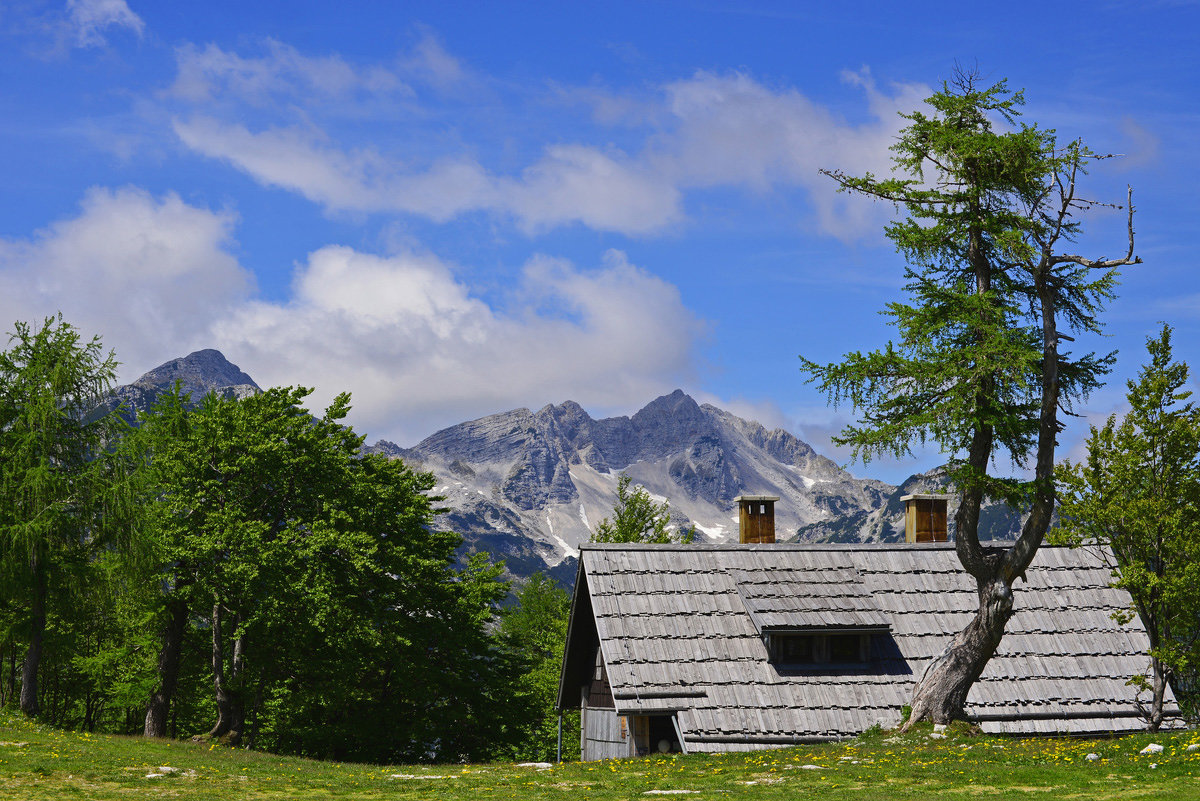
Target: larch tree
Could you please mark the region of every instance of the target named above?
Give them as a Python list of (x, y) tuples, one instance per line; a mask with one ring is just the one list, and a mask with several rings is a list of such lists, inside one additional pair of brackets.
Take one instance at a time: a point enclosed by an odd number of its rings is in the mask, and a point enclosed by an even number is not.
[[(898, 330), (898, 340), (878, 351), (849, 353), (840, 363), (821, 365), (804, 358), (804, 367), (834, 404), (849, 403), (861, 417), (835, 441), (852, 446), (856, 458), (911, 455), (913, 445), (935, 442), (949, 458), (948, 472), (961, 501), (955, 516), (957, 556), (978, 587), (978, 608), (972, 619), (929, 664), (915, 685), (908, 725), (923, 719), (941, 723), (963, 718), (967, 695), (999, 644), (1014, 607), (1013, 584), (1027, 569), (1043, 540), (1055, 506), (1054, 468), (1056, 440), (1073, 402), (1098, 385), (1113, 357), (1071, 353), (1061, 346), (1075, 335), (1099, 332), (1098, 314), (1113, 293), (1119, 267), (1140, 262), (1134, 255), (1133, 206), (1127, 204), (1127, 249), (1121, 258), (1090, 258), (1063, 250), (1082, 232), (1077, 214), (1096, 204), (1077, 195), (1077, 180), (1098, 157), (1078, 140), (1060, 146), (1053, 131), (1019, 121), (1022, 92), (1011, 93), (1003, 82), (984, 88), (976, 74), (960, 71), (926, 102), (930, 110), (903, 115), (909, 122), (893, 149), (897, 174), (887, 179), (825, 171), (844, 190), (893, 203), (904, 216), (884, 230), (905, 258), (908, 300), (889, 303), (886, 313)], [(983, 547), (978, 536), (980, 506), (987, 496), (1029, 513), (1018, 538), (1008, 547)], [(993, 475), (995, 461), (1006, 456), (1014, 466), (1032, 467), (1032, 477)]]
[(28, 716), (39, 713), (38, 675), (46, 629), (48, 596), (68, 589), (54, 582), (65, 575), (59, 568), (68, 561), (88, 558), (85, 553), (128, 531), (123, 522), (129, 512), (120, 461), (111, 458), (110, 449), (125, 427), (117, 414), (97, 411), (115, 377), (117, 364), (112, 352), (106, 354), (98, 337), (85, 342), (78, 331), (59, 316), (45, 319), (38, 328), (17, 321), (7, 350), (0, 351), (0, 552), (8, 570), (25, 587), (28, 618), (28, 646), (21, 671), (20, 708)]
[(1130, 411), (1119, 421), (1112, 415), (1102, 427), (1091, 427), (1085, 462), (1065, 461), (1059, 467), (1061, 525), (1051, 532), (1056, 541), (1096, 548), (1112, 569), (1116, 586), (1129, 591), (1133, 607), (1117, 617), (1125, 621), (1138, 614), (1149, 634), (1151, 670), (1147, 688), (1152, 695), (1147, 715), (1148, 728), (1156, 731), (1163, 723), (1165, 690), (1171, 673), (1194, 669), (1195, 652), (1200, 634), (1200, 600), (1195, 589), (1200, 585), (1200, 411), (1189, 400), (1187, 364), (1173, 361), (1170, 327), (1164, 326), (1158, 337), (1147, 339), (1150, 361), (1127, 386)]

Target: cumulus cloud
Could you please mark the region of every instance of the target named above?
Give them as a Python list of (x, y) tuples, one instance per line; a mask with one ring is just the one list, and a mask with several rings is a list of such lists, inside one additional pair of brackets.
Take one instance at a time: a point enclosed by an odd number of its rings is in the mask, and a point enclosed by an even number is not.
[(139, 365), (180, 355), (176, 350), (199, 346), (214, 310), (242, 301), (252, 289), (253, 279), (230, 253), (235, 214), (192, 207), (171, 192), (158, 199), (137, 188), (108, 189), (94, 188), (86, 193), (77, 217), (53, 223), (29, 239), (0, 240), (0, 323), (7, 332), (15, 320), (36, 322), (59, 311), (89, 336), (99, 334), (122, 362)]
[(325, 403), (338, 391), (351, 390), (355, 404), (354, 423), (363, 431), (408, 443), (440, 426), (503, 409), (569, 399), (594, 407), (627, 406), (668, 390), (691, 376), (702, 325), (682, 303), (676, 288), (630, 264), (622, 253), (610, 250), (597, 270), (581, 270), (561, 260), (537, 256), (525, 265), (519, 285), (503, 310), (473, 296), (445, 263), (427, 254), (370, 255), (337, 245), (315, 251), (296, 271), (293, 296), (287, 304), (249, 303), (214, 326), (214, 342), (262, 383), (302, 383), (319, 387), (314, 403)]
[(67, 14), (66, 21), (75, 45), (82, 48), (104, 46), (107, 42), (105, 32), (111, 28), (127, 28), (141, 36), (144, 29), (144, 21), (130, 9), (125, 0), (67, 0), (66, 7)]
[(677, 288), (632, 265), (620, 251), (608, 251), (593, 270), (541, 255), (530, 259), (507, 296), (486, 301), (456, 277), (453, 266), (417, 249), (382, 256), (333, 245), (317, 249), (296, 267), (288, 300), (270, 303), (254, 297), (252, 278), (233, 255), (235, 215), (191, 206), (172, 193), (157, 198), (137, 188), (88, 191), (77, 216), (53, 223), (27, 240), (0, 240), (0, 320), (7, 331), (14, 320), (37, 321), (58, 311), (89, 336), (97, 333), (125, 365), (119, 380), (128, 382), (155, 365), (200, 348), (217, 347), (263, 385), (300, 384), (317, 388), (314, 405), (326, 404), (337, 392), (352, 391), (356, 408), (351, 421), (364, 433), (410, 443), (440, 427), (506, 408), (572, 399), (594, 408), (631, 407), (693, 379), (703, 324), (683, 304)]
[[(338, 56), (310, 58), (283, 44), (268, 41), (265, 57), (248, 58), (213, 47), (180, 49), (173, 96), (186, 104), (174, 118), (174, 131), (185, 146), (208, 157), (222, 160), (262, 183), (295, 192), (332, 211), (414, 214), (442, 222), (463, 214), (482, 212), (509, 219), (530, 235), (574, 223), (598, 230), (645, 236), (671, 229), (686, 219), (687, 193), (696, 189), (731, 188), (758, 194), (791, 189), (809, 197), (817, 229), (844, 238), (877, 232), (883, 209), (862, 199), (838, 194), (834, 182), (819, 174), (820, 167), (884, 173), (890, 169), (888, 150), (902, 124), (896, 112), (916, 109), (929, 89), (908, 83), (880, 90), (867, 69), (842, 76), (862, 92), (867, 112), (865, 121), (850, 123), (793, 87), (770, 87), (744, 73), (718, 74), (703, 72), (633, 97), (580, 88), (576, 100), (596, 107), (592, 133), (545, 143), (524, 167), (501, 173), (488, 165), (487, 127), (470, 135), (483, 140), (465, 142), (442, 131), (402, 141), (382, 134), (366, 139), (337, 120), (316, 113), (322, 97), (353, 92), (372, 97), (395, 89), (395, 72), (351, 67)], [(397, 69), (437, 85), (460, 81), (464, 68), (428, 32)], [(250, 109), (286, 95), (288, 103), (275, 105), (270, 123), (260, 114), (222, 112), (215, 97), (241, 97)], [(405, 128), (437, 116), (437, 106), (416, 106)], [(620, 125), (626, 146), (618, 147), (606, 139), (612, 125)], [(572, 90), (552, 89), (556, 100), (572, 100)], [(293, 109), (292, 118), (278, 119), (279, 109)]]

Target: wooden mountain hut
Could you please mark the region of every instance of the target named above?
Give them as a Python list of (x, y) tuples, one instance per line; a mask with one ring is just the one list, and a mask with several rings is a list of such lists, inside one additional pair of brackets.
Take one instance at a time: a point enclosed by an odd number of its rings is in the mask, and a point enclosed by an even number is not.
[[(970, 620), (977, 604), (974, 580), (962, 570), (951, 543), (809, 545), (789, 544), (667, 545), (594, 544), (581, 547), (558, 700), (560, 710), (579, 705), (583, 712), (581, 737), (584, 760), (631, 756), (661, 750), (689, 752), (744, 750), (856, 736), (874, 725), (895, 726), (922, 670)], [(1129, 595), (1110, 586), (1111, 576), (1096, 553), (1043, 545), (1016, 591), (1016, 609), (1001, 645), (967, 698), (966, 713), (987, 732), (1023, 734), (1100, 734), (1141, 729), (1145, 725), (1131, 679), (1148, 671), (1148, 638), (1139, 621), (1116, 623), (1113, 612), (1129, 608)], [(1179, 713), (1173, 697), (1168, 697), (1168, 714)]]

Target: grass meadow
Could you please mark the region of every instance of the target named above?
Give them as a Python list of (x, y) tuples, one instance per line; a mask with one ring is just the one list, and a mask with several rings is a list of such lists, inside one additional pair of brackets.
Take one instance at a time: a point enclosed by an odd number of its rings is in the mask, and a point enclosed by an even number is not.
[[(667, 797), (878, 801), (935, 797), (974, 799), (1200, 799), (1200, 731), (1094, 740), (997, 738), (974, 734), (966, 728), (952, 727), (942, 739), (926, 726), (903, 736), (876, 731), (852, 741), (727, 755), (669, 755), (643, 759), (564, 764), (547, 767), (506, 764), (402, 765), (383, 766), (315, 761), (183, 741), (156, 741), (56, 730), (0, 713), (0, 799), (324, 799), (554, 799), (565, 801)], [(1164, 746), (1160, 753), (1140, 754), (1150, 742)]]

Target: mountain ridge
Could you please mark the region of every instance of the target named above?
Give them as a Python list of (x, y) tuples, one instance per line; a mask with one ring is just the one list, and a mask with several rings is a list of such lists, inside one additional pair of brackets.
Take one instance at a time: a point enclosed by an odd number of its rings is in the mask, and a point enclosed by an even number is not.
[[(776, 529), (778, 540), (863, 542), (903, 540), (903, 508), (898, 498), (909, 492), (944, 491), (945, 475), (932, 471), (911, 477), (898, 487), (873, 479), (858, 479), (784, 428), (771, 429), (710, 404), (699, 404), (680, 388), (652, 400), (632, 415), (595, 419), (576, 401), (547, 404), (536, 411), (520, 407), (440, 429), (409, 448), (382, 439), (362, 450), (400, 459), (436, 475), (434, 492), (448, 511), (436, 519), (434, 527), (463, 535), (462, 556), (479, 550), (504, 559), (510, 576), (519, 580), (541, 570), (567, 586), (574, 581), (576, 554), (600, 519), (612, 514), (618, 474), (626, 473), (658, 501), (669, 500), (678, 526), (695, 525), (702, 541), (725, 542), (737, 539), (736, 497), (741, 494), (776, 494)], [(178, 381), (194, 402), (209, 391), (237, 398), (260, 390), (252, 378), (214, 349), (206, 349), (166, 362), (114, 391), (108, 408), (124, 403), (127, 416), (146, 410)], [(990, 511), (994, 527), (1011, 538), (1014, 516)]]
[(438, 475), (438, 491), (452, 511), (439, 523), (468, 535), (487, 533), (488, 549), (527, 565), (540, 559), (550, 570), (571, 559), (599, 519), (612, 513), (617, 473), (625, 472), (658, 500), (668, 500), (681, 525), (695, 525), (705, 541), (721, 542), (737, 537), (736, 496), (747, 493), (778, 495), (777, 528), (781, 539), (791, 539), (804, 525), (856, 513), (865, 520), (880, 509), (895, 487), (872, 479), (857, 479), (785, 429), (771, 429), (708, 404), (701, 405), (680, 389), (654, 399), (632, 415), (593, 419), (576, 401), (548, 404), (535, 412), (525, 408), (508, 410), (441, 429), (409, 449), (380, 441), (368, 449), (405, 459)]

